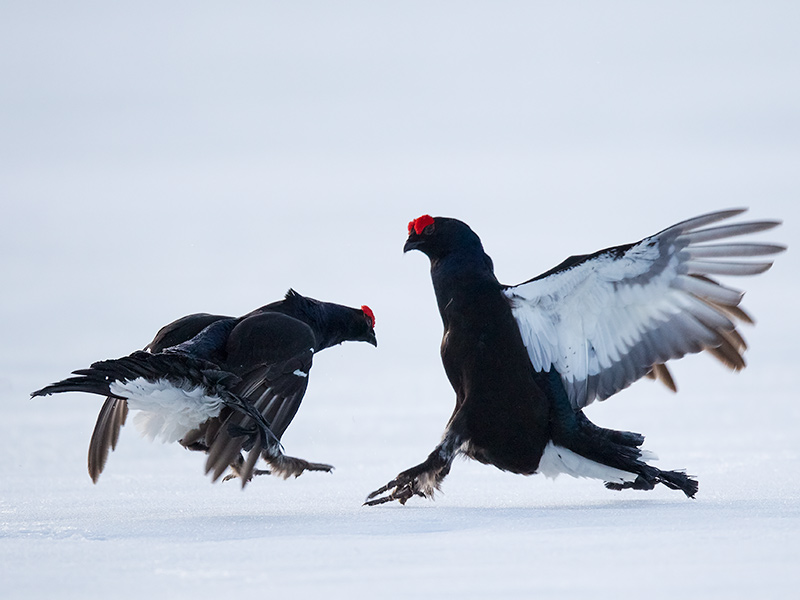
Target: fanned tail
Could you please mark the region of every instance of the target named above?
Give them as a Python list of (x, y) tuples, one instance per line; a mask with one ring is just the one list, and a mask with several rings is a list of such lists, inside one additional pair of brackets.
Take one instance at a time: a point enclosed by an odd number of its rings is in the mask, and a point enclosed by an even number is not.
[(607, 489), (618, 490), (628, 489), (651, 490), (659, 483), (671, 489), (682, 491), (688, 498), (694, 498), (698, 490), (698, 482), (682, 470), (664, 471), (646, 463), (655, 456), (641, 448), (645, 438), (641, 434), (602, 428), (594, 424), (581, 411), (575, 414), (578, 425), (569, 431), (558, 431), (540, 462), (539, 471), (551, 477), (563, 473), (578, 477), (589, 477), (603, 480)]
[(83, 392), (108, 397), (99, 416), (89, 451), (89, 469), (92, 479), (96, 481), (105, 464), (109, 450), (115, 446), (119, 430), (127, 412), (127, 398), (111, 390), (120, 391), (124, 386), (117, 385), (142, 379), (152, 383), (165, 382), (184, 391), (200, 387), (205, 395), (214, 397), (241, 416), (235, 420), (226, 419), (226, 439), (230, 440), (225, 457), (231, 461), (237, 459), (241, 449), (251, 450), (257, 457), (259, 450), (272, 450), (279, 445), (279, 441), (260, 412), (249, 402), (230, 390), (241, 380), (236, 375), (219, 369), (215, 364), (179, 351), (170, 351), (153, 354), (140, 350), (125, 357), (93, 363), (90, 368), (73, 371), (73, 376), (33, 392), (30, 396), (35, 397), (67, 392)]
[(625, 432), (602, 428), (593, 423), (580, 411), (578, 415), (584, 447), (578, 453), (590, 459), (637, 476), (631, 481), (606, 481), (605, 485), (608, 489), (617, 490), (627, 489), (650, 490), (660, 483), (673, 490), (680, 490), (689, 498), (694, 498), (699, 488), (698, 482), (681, 470), (664, 471), (645, 462), (653, 456), (640, 448), (644, 441), (644, 435), (631, 432)]

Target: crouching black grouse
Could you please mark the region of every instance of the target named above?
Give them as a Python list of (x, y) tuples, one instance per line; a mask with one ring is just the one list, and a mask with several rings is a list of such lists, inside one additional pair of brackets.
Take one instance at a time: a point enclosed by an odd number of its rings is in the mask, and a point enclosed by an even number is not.
[[(305, 393), (314, 353), (346, 341), (365, 341), (377, 347), (374, 313), (365, 305), (358, 309), (311, 299), (290, 290), (284, 298), (238, 318), (201, 313), (183, 317), (163, 327), (147, 347), (126, 357), (94, 363), (90, 368), (73, 372), (77, 375), (32, 393), (32, 397), (71, 391), (85, 392), (108, 396), (99, 414), (90, 443), (88, 459), (89, 475), (96, 482), (105, 465), (110, 448), (114, 449), (129, 409), (139, 410), (135, 420), (144, 435), (170, 442), (177, 441), (189, 449), (207, 452), (206, 470), (215, 482), (229, 466), (233, 477), (240, 476), (243, 488), (253, 475), (272, 473), (284, 477), (297, 476), (306, 470), (331, 471), (331, 465), (310, 462), (283, 454), (280, 439), (295, 415)], [(255, 470), (259, 455), (269, 464), (269, 470)], [(241, 453), (249, 450), (246, 461)]]
[(743, 294), (716, 282), (711, 275), (755, 275), (771, 267), (771, 259), (727, 260), (738, 257), (770, 257), (786, 248), (777, 245), (726, 240), (733, 237), (770, 229), (780, 222), (762, 221), (706, 227), (744, 212), (730, 209), (683, 221), (637, 243), (609, 248), (590, 255), (574, 256), (548, 272), (517, 286), (500, 285), (478, 236), (462, 221), (425, 215), (411, 222), (404, 251), (418, 249), (430, 258), (432, 282), (444, 328), (441, 353), (445, 371), (456, 393), (456, 405), (441, 442), (424, 462), (405, 471), (368, 496), (366, 504), (374, 505), (396, 500), (404, 504), (411, 496), (433, 497), (458, 453), (509, 472), (528, 475), (539, 472), (553, 478), (560, 473), (603, 480), (609, 489), (652, 489), (658, 482), (693, 497), (699, 485), (683, 471), (662, 471), (648, 464), (641, 434), (603, 429), (591, 423), (581, 410), (595, 399), (604, 400), (646, 375), (675, 387), (664, 362), (706, 349), (733, 370), (742, 369), (745, 344), (734, 322), (751, 320), (738, 306)]

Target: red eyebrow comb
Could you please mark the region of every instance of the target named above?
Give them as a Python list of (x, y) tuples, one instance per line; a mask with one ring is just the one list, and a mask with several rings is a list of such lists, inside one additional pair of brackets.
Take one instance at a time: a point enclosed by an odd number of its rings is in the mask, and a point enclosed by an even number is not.
[(362, 305), (361, 308), (362, 311), (369, 320), (372, 327), (373, 329), (375, 326), (375, 316), (373, 311), (366, 305)]
[(408, 227), (408, 231), (409, 235), (413, 230), (419, 236), (425, 228), (429, 225), (434, 224), (434, 218), (427, 214), (421, 216), (416, 219), (409, 222)]

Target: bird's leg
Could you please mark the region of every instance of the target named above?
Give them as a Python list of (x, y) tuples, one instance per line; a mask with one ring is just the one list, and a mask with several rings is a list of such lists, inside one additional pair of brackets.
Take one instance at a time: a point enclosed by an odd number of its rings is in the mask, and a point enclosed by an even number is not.
[(369, 494), (363, 505), (373, 506), (397, 500), (403, 505), (414, 495), (433, 499), (434, 492), (440, 488), (441, 483), (449, 472), (454, 458), (462, 444), (460, 437), (448, 431), (443, 440), (428, 457), (424, 462), (398, 474), (394, 479), (382, 487)]
[(187, 449), (191, 451), (208, 452), (208, 447), (205, 443), (201, 442), (195, 442), (187, 444), (182, 440), (179, 442)]
[[(334, 467), (330, 465), (321, 463), (313, 463), (306, 460), (285, 455), (282, 450), (280, 443), (268, 443), (262, 446), (261, 451), (253, 449), (246, 462), (241, 453), (229, 465), (232, 472), (225, 477), (223, 481), (234, 479), (243, 479), (243, 485), (252, 480), (253, 477), (263, 475), (276, 475), (285, 479), (291, 476), (297, 477), (305, 471), (320, 471), (331, 472)], [(259, 455), (270, 465), (270, 469), (255, 469), (253, 466)]]
[(229, 465), (231, 472), (223, 478), (223, 482), (235, 479), (241, 479), (248, 478), (243, 483), (247, 483), (251, 481), (253, 477), (261, 475), (267, 475), (271, 473), (269, 470), (256, 469), (247, 467), (244, 459), (241, 453)]
[(331, 472), (335, 468), (331, 465), (322, 463), (313, 463), (300, 458), (292, 457), (284, 454), (279, 444), (277, 445), (272, 445), (262, 450), (262, 458), (269, 464), (270, 469), (269, 473), (286, 479), (292, 476), (297, 477), (301, 475), (304, 471), (318, 471)]
[[(327, 464), (315, 463), (285, 455), (279, 440), (272, 432), (261, 414), (256, 412), (258, 419), (254, 423), (246, 419), (250, 416), (250, 407), (245, 400), (241, 400), (241, 411), (233, 414), (223, 425), (226, 435), (217, 437), (211, 445), (206, 466), (207, 473), (211, 473), (213, 480), (218, 479), (229, 466), (232, 472), (224, 480), (236, 478), (240, 479), (243, 487), (251, 480), (253, 476), (271, 474), (286, 478), (292, 476), (297, 477), (305, 471), (332, 471), (333, 467)], [(259, 456), (269, 464), (269, 470), (260, 470), (254, 468)], [(242, 455), (241, 451), (248, 452), (246, 460)], [(232, 404), (238, 398), (231, 394)]]
[[(231, 465), (232, 472), (223, 478), (223, 481), (228, 481), (234, 479), (242, 477), (238, 470)], [(256, 476), (265, 475), (269, 475), (272, 473), (270, 470), (262, 469), (253, 469), (250, 475), (250, 479)]]
[(263, 416), (251, 403), (235, 394), (227, 391), (225, 404), (243, 415), (252, 419), (253, 423), (248, 426), (243, 426), (234, 422), (228, 423), (228, 434), (232, 437), (237, 437), (246, 436), (247, 440), (243, 447), (245, 450), (249, 450), (258, 443), (266, 450), (270, 447), (279, 446), (280, 444), (279, 440), (271, 430), (268, 424)]

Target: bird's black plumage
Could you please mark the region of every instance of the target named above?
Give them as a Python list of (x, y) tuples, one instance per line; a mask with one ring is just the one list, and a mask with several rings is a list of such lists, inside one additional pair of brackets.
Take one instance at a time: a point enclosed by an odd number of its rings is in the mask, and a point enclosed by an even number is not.
[(682, 471), (662, 471), (648, 464), (641, 434), (600, 428), (589, 421), (581, 409), (593, 400), (606, 398), (643, 376), (655, 377), (674, 387), (665, 361), (707, 349), (733, 369), (742, 368), (744, 343), (732, 321), (750, 319), (738, 307), (741, 294), (715, 283), (710, 274), (746, 275), (765, 271), (772, 262), (727, 262), (716, 258), (767, 256), (784, 250), (783, 246), (742, 243), (705, 245), (701, 243), (773, 228), (778, 222), (766, 221), (703, 229), (707, 225), (733, 216), (743, 211), (724, 211), (682, 222), (638, 243), (614, 247), (593, 254), (571, 257), (552, 270), (517, 286), (502, 285), (495, 277), (492, 262), (475, 233), (463, 222), (451, 218), (423, 216), (411, 222), (404, 251), (419, 250), (430, 258), (432, 281), (444, 329), (441, 351), (443, 366), (456, 395), (456, 405), (441, 442), (424, 462), (407, 470), (368, 496), (366, 504), (374, 505), (396, 500), (404, 504), (411, 496), (433, 497), (458, 453), (520, 475), (540, 472), (553, 477), (560, 473), (602, 479), (610, 489), (652, 489), (658, 482), (694, 497), (698, 483)]
[[(89, 473), (95, 483), (103, 469), (110, 449), (114, 450), (130, 407), (145, 414), (147, 434), (169, 441), (179, 441), (184, 447), (208, 453), (206, 469), (216, 481), (229, 466), (245, 485), (254, 473), (272, 472), (287, 477), (308, 470), (332, 470), (330, 466), (284, 455), (279, 440), (294, 417), (305, 392), (314, 353), (345, 341), (364, 341), (377, 346), (372, 310), (365, 306), (357, 309), (307, 298), (290, 289), (285, 298), (237, 318), (203, 313), (185, 316), (163, 327), (145, 348), (126, 357), (94, 363), (90, 368), (74, 372), (75, 376), (33, 392), (32, 397), (68, 391), (79, 391), (108, 396), (99, 414), (89, 447)], [(255, 463), (260, 456), (270, 465), (270, 471), (255, 471)], [(241, 454), (249, 450), (247, 461)]]

